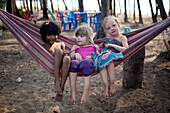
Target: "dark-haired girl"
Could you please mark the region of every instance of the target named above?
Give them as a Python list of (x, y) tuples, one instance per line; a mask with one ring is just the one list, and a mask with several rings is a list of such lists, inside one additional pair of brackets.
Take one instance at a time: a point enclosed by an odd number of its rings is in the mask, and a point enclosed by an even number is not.
[[(70, 57), (68, 56), (67, 55), (65, 51), (65, 46), (64, 42), (62, 42), (58, 41), (58, 38), (61, 32), (60, 27), (54, 23), (52, 22), (44, 22), (40, 29), (40, 33), (42, 38), (45, 43), (45, 44), (41, 45), (54, 56), (54, 78), (55, 76), (54, 85), (54, 92), (56, 92), (56, 101), (62, 101), (63, 92), (65, 83), (66, 82), (69, 71), (70, 63)], [(60, 67), (61, 69), (61, 79), (59, 75), (60, 73)]]

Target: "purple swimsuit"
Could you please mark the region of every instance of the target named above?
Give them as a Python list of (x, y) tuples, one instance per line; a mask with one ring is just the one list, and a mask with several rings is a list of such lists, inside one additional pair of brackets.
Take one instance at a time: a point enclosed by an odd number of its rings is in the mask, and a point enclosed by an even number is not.
[(71, 60), (70, 68), (70, 72), (78, 72), (80, 70), (82, 75), (84, 76), (88, 76), (91, 75), (92, 71), (93, 73), (94, 67), (93, 60), (91, 59), (85, 59), (87, 55), (88, 56), (92, 56), (91, 54), (92, 52), (96, 52), (96, 49), (98, 49), (94, 46), (89, 46), (85, 47), (80, 47), (76, 49), (75, 48), (75, 53), (79, 53), (81, 56), (83, 60)]

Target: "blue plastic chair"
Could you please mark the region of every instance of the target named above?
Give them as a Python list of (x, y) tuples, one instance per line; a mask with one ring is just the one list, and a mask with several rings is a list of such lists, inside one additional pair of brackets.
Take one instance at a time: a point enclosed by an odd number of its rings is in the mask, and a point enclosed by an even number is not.
[[(61, 16), (61, 21), (62, 19), (61, 24), (61, 30), (63, 25), (64, 27), (63, 32), (65, 32), (67, 24), (69, 24), (69, 30), (71, 30), (71, 26), (73, 23), (73, 18), (69, 16), (63, 15), (60, 11), (59, 13)], [(63, 19), (66, 18), (67, 18), (67, 20)]]
[(95, 30), (93, 31), (97, 32), (99, 23), (101, 19), (101, 13), (91, 16), (90, 17), (90, 24), (91, 28), (93, 23), (95, 26)]
[(75, 11), (69, 11), (68, 14), (72, 19), (73, 17), (73, 23), (74, 21), (73, 26), (73, 30), (75, 30), (77, 26), (77, 22), (79, 21), (79, 26), (80, 24), (80, 18), (76, 18), (76, 17), (75, 13), (74, 15)]

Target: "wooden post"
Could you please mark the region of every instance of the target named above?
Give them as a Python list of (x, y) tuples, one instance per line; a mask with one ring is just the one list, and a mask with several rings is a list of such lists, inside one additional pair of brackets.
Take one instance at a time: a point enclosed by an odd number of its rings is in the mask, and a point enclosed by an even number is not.
[(145, 47), (142, 48), (136, 53), (125, 61), (124, 60), (123, 69), (123, 76), (124, 74), (123, 81), (123, 87), (126, 88), (132, 88), (137, 89), (135, 88), (140, 88), (142, 87), (143, 73), (144, 65), (145, 51)]

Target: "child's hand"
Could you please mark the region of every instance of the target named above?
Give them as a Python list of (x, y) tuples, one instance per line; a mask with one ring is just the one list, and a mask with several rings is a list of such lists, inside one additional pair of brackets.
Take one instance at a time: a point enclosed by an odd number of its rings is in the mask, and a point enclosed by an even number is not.
[(85, 59), (92, 59), (92, 56), (86, 56)]
[(106, 44), (102, 43), (99, 45), (100, 46), (98, 47), (103, 49), (105, 45)]
[(108, 48), (113, 48), (114, 46), (114, 44), (106, 44), (105, 47)]
[(80, 54), (79, 53), (75, 53), (74, 58), (77, 60), (82, 60), (82, 58)]

